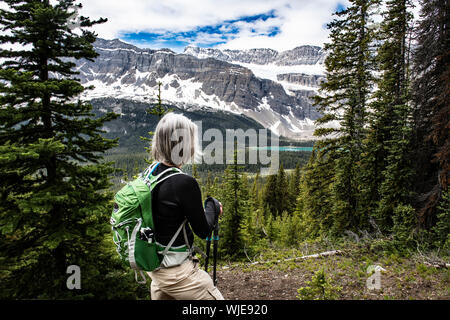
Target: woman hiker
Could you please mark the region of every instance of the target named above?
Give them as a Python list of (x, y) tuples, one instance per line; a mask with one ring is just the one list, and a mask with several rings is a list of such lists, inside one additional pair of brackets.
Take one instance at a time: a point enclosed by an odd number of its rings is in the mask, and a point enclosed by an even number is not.
[[(220, 300), (224, 299), (219, 290), (215, 287), (211, 278), (208, 273), (199, 268), (199, 261), (192, 253), (192, 249), (187, 252), (181, 248), (192, 248), (194, 236), (192, 232), (204, 239), (211, 234), (217, 214), (222, 214), (222, 205), (218, 202), (220, 209), (210, 205), (203, 208), (201, 193), (199, 186), (195, 178), (185, 174), (175, 174), (157, 184), (152, 193), (152, 203), (156, 242), (163, 248), (167, 246), (185, 220), (188, 219), (183, 231), (179, 233), (161, 264), (162, 268), (148, 273), (152, 280), (151, 285), (151, 300), (158, 300), (176, 299), (181, 300), (197, 300), (201, 299)], [(193, 159), (198, 152), (197, 145), (197, 126), (183, 115), (168, 112), (159, 122), (154, 133), (151, 153), (156, 162), (150, 168), (155, 176), (172, 167), (179, 168)], [(180, 252), (177, 252), (176, 248), (180, 248)]]

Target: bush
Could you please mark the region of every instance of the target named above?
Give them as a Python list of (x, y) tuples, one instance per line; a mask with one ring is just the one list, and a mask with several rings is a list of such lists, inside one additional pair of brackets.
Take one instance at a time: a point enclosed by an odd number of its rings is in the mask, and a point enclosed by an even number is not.
[(311, 281), (308, 281), (306, 287), (302, 287), (297, 290), (298, 293), (297, 298), (301, 300), (334, 300), (339, 297), (339, 293), (343, 288), (339, 286), (335, 286), (332, 282), (332, 280), (327, 278), (323, 268), (317, 271), (316, 271)]
[(442, 194), (442, 198), (438, 206), (437, 220), (436, 224), (433, 229), (436, 239), (434, 244), (439, 248), (441, 248), (446, 251), (450, 251), (450, 192), (447, 190)]
[(408, 246), (413, 243), (414, 235), (414, 230), (417, 224), (416, 213), (413, 207), (409, 205), (399, 205), (394, 209), (393, 218), (393, 229), (394, 239)]

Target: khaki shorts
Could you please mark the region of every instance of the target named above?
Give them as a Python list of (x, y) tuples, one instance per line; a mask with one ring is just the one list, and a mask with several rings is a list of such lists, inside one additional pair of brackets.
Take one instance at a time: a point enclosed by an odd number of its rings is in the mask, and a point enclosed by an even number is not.
[(205, 271), (199, 268), (198, 261), (189, 259), (179, 266), (161, 269), (148, 273), (152, 280), (151, 285), (151, 300), (225, 300), (219, 290), (215, 287), (211, 278)]

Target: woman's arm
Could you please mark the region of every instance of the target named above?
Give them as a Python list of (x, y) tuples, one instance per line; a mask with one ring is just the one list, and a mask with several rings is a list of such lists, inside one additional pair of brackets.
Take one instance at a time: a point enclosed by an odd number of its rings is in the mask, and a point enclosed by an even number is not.
[(215, 214), (213, 210), (204, 210), (201, 195), (201, 191), (197, 182), (193, 177), (186, 175), (177, 175), (176, 191), (177, 200), (192, 229), (196, 235), (202, 238), (209, 236), (214, 225)]

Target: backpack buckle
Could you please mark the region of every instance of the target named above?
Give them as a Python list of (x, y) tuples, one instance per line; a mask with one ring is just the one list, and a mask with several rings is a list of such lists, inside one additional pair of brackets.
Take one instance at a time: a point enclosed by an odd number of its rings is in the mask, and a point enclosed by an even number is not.
[(141, 228), (140, 231), (140, 239), (149, 243), (153, 243), (154, 241), (154, 231), (149, 227), (145, 227), (147, 228)]

